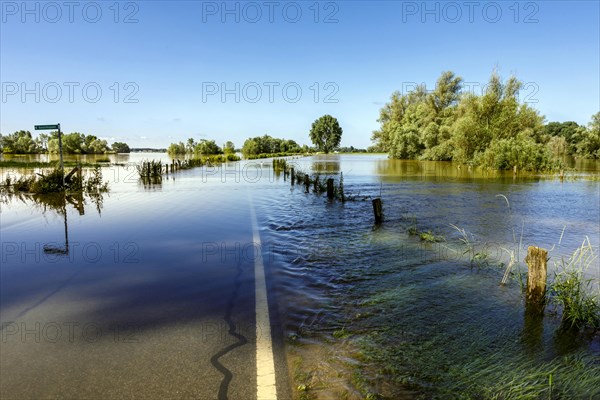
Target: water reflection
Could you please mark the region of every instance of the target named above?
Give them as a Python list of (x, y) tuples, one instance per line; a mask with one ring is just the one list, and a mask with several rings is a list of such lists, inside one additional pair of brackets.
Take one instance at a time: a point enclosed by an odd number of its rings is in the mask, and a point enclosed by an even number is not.
[(312, 163), (312, 170), (314, 173), (327, 174), (336, 174), (340, 172), (341, 168), (340, 155), (327, 155), (316, 157)]
[(405, 160), (377, 160), (375, 167), (375, 173), (382, 176), (384, 181), (388, 181), (397, 182), (408, 178), (413, 179), (436, 181), (454, 181), (484, 179), (493, 179), (501, 181), (527, 178), (529, 180), (533, 179), (532, 175), (524, 174), (526, 175), (519, 174), (515, 176), (512, 171), (502, 171), (488, 170), (484, 169), (452, 162)]
[(64, 231), (64, 242), (58, 242), (44, 245), (43, 250), (45, 254), (61, 255), (69, 255), (68, 205), (72, 206), (78, 213), (81, 216), (85, 215), (86, 197), (94, 206), (99, 216), (103, 208), (104, 194), (100, 192), (84, 194), (80, 192), (75, 193), (34, 194), (28, 194), (20, 192), (11, 192), (3, 191), (1, 202), (7, 204), (11, 202), (20, 202), (28, 206), (32, 206), (37, 209), (43, 214), (51, 212), (63, 217)]

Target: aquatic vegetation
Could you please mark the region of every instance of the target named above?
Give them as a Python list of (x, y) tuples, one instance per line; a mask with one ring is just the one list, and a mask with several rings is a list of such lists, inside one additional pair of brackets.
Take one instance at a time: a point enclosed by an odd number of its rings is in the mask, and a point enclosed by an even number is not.
[(549, 286), (549, 302), (562, 308), (562, 322), (564, 327), (580, 329), (585, 327), (600, 328), (600, 290), (597, 283), (592, 278), (586, 279), (584, 274), (597, 258), (588, 237), (567, 261), (563, 259), (556, 266), (553, 280)]
[(288, 171), (289, 167), (286, 159), (274, 158), (273, 161), (273, 170), (278, 171)]
[(433, 243), (445, 241), (444, 237), (440, 235), (436, 235), (430, 231), (426, 231), (428, 232), (423, 232), (419, 233), (419, 234), (421, 241), (424, 241), (429, 243)]
[(81, 187), (88, 193), (95, 193), (104, 192), (108, 191), (108, 182), (103, 182), (103, 178), (101, 168), (97, 166), (97, 167), (93, 168), (92, 172), (90, 177), (85, 181), (81, 180)]
[(156, 181), (162, 179), (163, 170), (162, 161), (157, 161), (151, 160), (153, 161), (145, 161), (138, 165), (135, 166), (141, 179)]
[[(363, 383), (361, 389), (364, 395), (375, 392), (382, 398), (396, 398), (394, 391), (408, 390), (421, 394), (416, 398), (431, 399), (457, 398), (472, 399), (528, 399), (593, 398), (600, 394), (600, 368), (594, 355), (584, 351), (547, 357), (541, 337), (539, 348), (526, 343), (526, 335), (517, 324), (508, 322), (520, 317), (519, 310), (484, 300), (493, 290), (493, 284), (486, 284), (487, 294), (476, 287), (477, 277), (459, 274), (445, 282), (434, 284), (440, 291), (433, 295), (429, 286), (408, 286), (386, 289), (385, 293), (372, 297), (379, 300), (363, 305), (367, 310), (380, 311), (363, 322), (364, 334), (352, 338), (360, 347), (364, 355), (363, 361), (356, 366), (356, 373)], [(417, 312), (427, 306), (427, 313)], [(441, 295), (446, 290), (455, 293)], [(524, 341), (513, 339), (521, 335)], [(376, 384), (383, 381), (386, 385)], [(460, 293), (462, 298), (455, 296)]]
[(104, 192), (108, 191), (108, 182), (102, 182), (102, 173), (100, 167), (95, 167), (92, 171), (91, 176), (86, 180), (79, 174), (75, 175), (77, 168), (66, 175), (64, 181), (65, 183), (63, 187), (63, 173), (60, 168), (55, 168), (44, 174), (33, 174), (26, 176), (22, 176), (13, 181), (9, 176), (2, 184), (3, 191), (12, 192), (22, 192), (38, 194), (58, 193), (66, 191), (73, 192)]

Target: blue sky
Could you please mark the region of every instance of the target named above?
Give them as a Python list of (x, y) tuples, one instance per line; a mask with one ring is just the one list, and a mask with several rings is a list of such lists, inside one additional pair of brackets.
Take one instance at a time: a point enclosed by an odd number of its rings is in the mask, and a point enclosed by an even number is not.
[(521, 96), (550, 121), (574, 120), (585, 125), (600, 108), (600, 10), (598, 1), (480, 2), (332, 1), (214, 2), (188, 1), (94, 2), (41, 2), (1, 1), (0, 49), (2, 92), (0, 107), (0, 132), (7, 134), (22, 129), (33, 131), (33, 124), (60, 122), (65, 133), (75, 131), (129, 143), (132, 147), (164, 147), (188, 137), (214, 139), (220, 144), (230, 139), (239, 147), (247, 137), (268, 134), (309, 144), (308, 134), (312, 121), (326, 113), (338, 118), (344, 130), (342, 146), (369, 147), (371, 132), (378, 127), (378, 111), (395, 90), (406, 91), (419, 82), (432, 89), (441, 71), (450, 70), (461, 76), (475, 90), (481, 90), (495, 67), (505, 79), (513, 73), (526, 84)]

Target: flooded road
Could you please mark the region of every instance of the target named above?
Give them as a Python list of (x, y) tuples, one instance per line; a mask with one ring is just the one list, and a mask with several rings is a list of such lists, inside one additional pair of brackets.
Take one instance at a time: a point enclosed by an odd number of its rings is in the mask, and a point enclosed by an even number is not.
[[(279, 397), (358, 398), (372, 393), (391, 398), (415, 397), (426, 392), (432, 397), (459, 393), (500, 377), (509, 379), (511, 371), (542, 371), (552, 370), (560, 386), (562, 365), (555, 360), (576, 356), (586, 360), (600, 357), (598, 337), (576, 339), (555, 335), (560, 320), (550, 315), (534, 323), (523, 318), (522, 294), (516, 276), (504, 286), (499, 285), (511, 253), (522, 262), (529, 244), (550, 249), (551, 263), (570, 256), (587, 236), (596, 251), (599, 244), (600, 196), (597, 165), (586, 165), (581, 174), (566, 180), (473, 171), (448, 163), (424, 163), (388, 160), (382, 155), (334, 155), (293, 159), (297, 169), (334, 176), (342, 172), (349, 202), (341, 203), (305, 192), (272, 172), (270, 160), (241, 162), (180, 172), (157, 185), (142, 186), (130, 164), (102, 168), (111, 190), (101, 201), (84, 198), (83, 210), (70, 203), (58, 208), (13, 197), (2, 198), (2, 260), (0, 272), (0, 319), (2, 323), (0, 398), (122, 398), (216, 398), (249, 399), (257, 397), (257, 327), (254, 277), (257, 257), (264, 262)], [(465, 235), (479, 254), (486, 254), (485, 265), (476, 265), (462, 252), (461, 239)], [(383, 198), (385, 224), (374, 226), (370, 199)], [(438, 243), (424, 243), (409, 232), (412, 227), (445, 238)], [(598, 371), (585, 362), (589, 387), (599, 387), (593, 377)], [(167, 156), (133, 154), (122, 162)], [(600, 279), (597, 259), (585, 276)], [(69, 251), (65, 256), (44, 249), (64, 249), (68, 237)], [(492, 364), (503, 367), (477, 376), (467, 371), (486, 371)], [(260, 246), (252, 226), (252, 208), (256, 216)], [(584, 385), (577, 394), (590, 391)]]

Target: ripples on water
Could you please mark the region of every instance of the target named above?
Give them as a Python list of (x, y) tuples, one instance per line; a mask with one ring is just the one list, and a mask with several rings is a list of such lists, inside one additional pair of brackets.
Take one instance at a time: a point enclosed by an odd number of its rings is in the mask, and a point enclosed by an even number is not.
[[(432, 357), (431, 365), (441, 370), (455, 363), (468, 363), (481, 356), (492, 358), (504, 351), (509, 359), (517, 359), (517, 351), (508, 344), (530, 337), (522, 313), (522, 297), (516, 281), (504, 288), (498, 287), (503, 272), (500, 268), (472, 269), (468, 260), (457, 255), (460, 235), (450, 224), (463, 228), (480, 248), (486, 244), (493, 261), (507, 262), (503, 248), (516, 250), (521, 261), (529, 244), (551, 249), (551, 262), (570, 255), (587, 236), (596, 250), (599, 244), (600, 196), (598, 181), (580, 180), (572, 182), (534, 178), (513, 179), (512, 174), (480, 173), (458, 168), (450, 163), (424, 163), (391, 161), (380, 155), (331, 156), (294, 159), (297, 169), (333, 175), (343, 172), (346, 191), (355, 200), (342, 203), (329, 201), (323, 196), (305, 194), (302, 186), (292, 187), (280, 177), (273, 177), (268, 160), (226, 165), (229, 175), (216, 168), (183, 171), (155, 186), (138, 185), (130, 167), (105, 169), (105, 177), (114, 181), (103, 205), (105, 213), (88, 212), (84, 218), (69, 210), (73, 238), (111, 242), (117, 234), (121, 241), (134, 240), (148, 252), (145, 259), (186, 264), (198, 256), (198, 234), (211, 241), (210, 230), (230, 241), (248, 241), (247, 197), (252, 196), (258, 215), (263, 245), (267, 251), (277, 299), (286, 324), (286, 334), (316, 348), (332, 348), (332, 333), (347, 329), (357, 336), (386, 331), (384, 343), (390, 347), (407, 343)], [(27, 205), (9, 201), (3, 205), (2, 227), (11, 231), (11, 241), (31, 241), (31, 232), (42, 224), (50, 228), (37, 231), (37, 241), (53, 241), (62, 234), (62, 218), (30, 210)], [(528, 348), (546, 360), (564, 352), (564, 346), (555, 344), (556, 318), (548, 317), (544, 323), (544, 334)], [(424, 244), (406, 232), (414, 223), (420, 231), (432, 231), (446, 238), (446, 243)], [(373, 225), (371, 198), (383, 198), (385, 221), (379, 228)], [(387, 385), (403, 371), (397, 370), (374, 379), (379, 390), (400, 395)], [(352, 375), (353, 357), (343, 353), (347, 377)], [(587, 275), (600, 279), (600, 268), (597, 261)], [(134, 155), (126, 160), (153, 158), (149, 155)], [(443, 353), (448, 346), (465, 351)], [(321, 397), (337, 397), (325, 390)], [(597, 168), (586, 167), (589, 173), (598, 172)], [(591, 352), (597, 356), (600, 352), (592, 347)], [(401, 325), (402, 330), (388, 331)], [(410, 360), (400, 361), (410, 367)]]
[[(264, 212), (264, 234), (269, 242), (276, 243), (272, 255), (279, 296), (284, 300), (288, 334), (304, 343), (331, 347), (332, 333), (346, 328), (358, 336), (404, 326), (401, 332), (388, 333), (380, 345), (394, 346), (408, 341), (416, 348), (426, 347), (421, 352), (436, 358), (433, 364), (442, 371), (454, 363), (469, 363), (479, 354), (491, 359), (503, 353), (503, 363), (531, 361), (518, 358), (521, 351), (510, 346), (521, 339), (526, 343), (533, 343), (533, 352), (548, 360), (587, 346), (583, 343), (565, 346), (552, 335), (559, 325), (555, 317), (548, 317), (544, 323), (544, 336), (532, 335), (523, 318), (522, 296), (518, 284), (513, 280), (506, 289), (499, 286), (503, 268), (471, 269), (469, 259), (454, 252), (460, 250), (459, 233), (450, 224), (466, 229), (472, 241), (487, 249), (492, 264), (508, 263), (508, 254), (504, 249), (514, 250), (519, 260), (524, 258), (527, 246), (534, 245), (551, 249), (550, 276), (553, 262), (571, 255), (587, 236), (597, 251), (599, 241), (600, 199), (597, 181), (561, 182), (557, 180), (523, 179), (514, 182), (512, 176), (463, 178), (432, 176), (409, 176), (389, 175), (382, 165), (395, 162), (376, 160), (369, 156), (343, 157), (330, 156), (324, 160), (304, 159), (296, 161), (299, 169), (329, 173), (344, 172), (346, 192), (357, 199), (343, 204), (305, 193), (302, 187), (290, 188), (289, 183), (279, 182), (280, 191), (276, 201), (271, 193), (257, 193)], [(415, 220), (419, 231), (432, 231), (447, 238), (445, 243), (425, 244), (406, 233)], [(385, 222), (381, 227), (374, 227), (370, 198), (383, 198)], [(400, 396), (404, 392), (388, 388), (393, 375), (374, 379), (380, 390)], [(587, 272), (589, 277), (600, 278), (600, 268), (597, 261)], [(443, 348), (448, 346), (461, 349), (443, 356)], [(321, 398), (335, 398), (335, 394), (322, 389)], [(589, 349), (598, 356), (597, 338)], [(408, 367), (411, 360), (403, 360)]]

